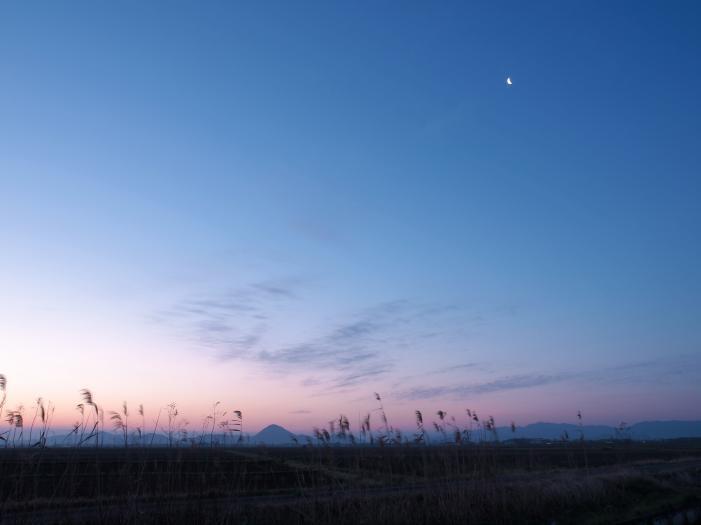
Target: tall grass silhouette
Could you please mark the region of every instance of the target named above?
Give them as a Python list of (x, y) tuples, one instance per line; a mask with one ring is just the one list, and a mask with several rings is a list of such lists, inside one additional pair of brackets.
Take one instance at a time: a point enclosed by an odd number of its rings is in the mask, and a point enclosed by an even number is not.
[[(701, 457), (701, 444), (632, 444), (626, 439), (598, 444), (585, 441), (581, 412), (577, 413), (580, 440), (529, 444), (516, 439), (516, 422), (510, 422), (511, 439), (499, 434), (494, 417), (480, 418), (474, 409), (466, 409), (461, 419), (443, 410), (435, 411), (432, 436), (422, 411), (414, 410), (414, 434), (402, 432), (391, 425), (381, 394), (373, 394), (377, 405), (354, 426), (343, 413), (314, 430), (313, 439), (297, 441), (297, 446), (277, 448), (250, 445), (244, 437), (243, 411), (225, 409), (223, 403), (216, 402), (193, 434), (174, 401), (159, 409), (151, 422), (143, 405), (132, 415), (126, 401), (116, 410), (103, 410), (90, 389), (81, 389), (75, 408), (79, 417), (65, 438), (51, 440), (54, 405), (38, 397), (32, 407), (7, 410), (7, 379), (0, 375), (0, 411), (4, 427), (0, 429), (3, 445), (0, 455), (0, 512), (18, 522), (30, 522), (35, 514), (50, 522), (47, 512), (55, 512), (56, 521), (70, 523), (75, 515), (85, 522), (124, 523), (195, 522), (322, 523), (516, 523), (577, 522), (572, 518), (600, 508), (603, 522), (615, 521), (617, 508), (626, 508), (627, 516), (647, 516), (662, 505), (673, 506), (692, 501), (701, 481), (688, 457)], [(664, 461), (662, 473), (633, 469), (653, 461)]]

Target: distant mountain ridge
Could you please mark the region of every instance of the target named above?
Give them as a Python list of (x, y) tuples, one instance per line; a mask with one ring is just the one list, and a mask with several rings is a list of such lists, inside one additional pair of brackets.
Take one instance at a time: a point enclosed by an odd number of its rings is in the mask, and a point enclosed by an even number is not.
[(631, 426), (631, 430), (633, 439), (669, 439), (685, 437), (701, 437), (701, 421), (672, 420), (668, 421), (649, 421), (637, 423)]
[[(622, 427), (617, 427), (606, 425), (581, 425), (565, 423), (538, 422), (519, 427), (512, 431), (510, 427), (496, 427), (497, 435), (500, 440), (516, 439), (571, 440), (583, 438), (589, 440), (623, 439), (644, 440), (651, 440), (685, 438), (701, 438), (701, 420), (671, 420), (667, 421), (645, 421)], [(305, 435), (297, 435), (281, 426), (274, 424), (266, 427), (250, 439), (250, 444), (285, 445), (308, 443), (309, 437)], [(493, 435), (473, 428), (472, 440), (493, 439)], [(428, 433), (431, 442), (438, 443), (445, 439), (442, 434), (433, 431)], [(413, 431), (402, 432), (407, 438), (411, 439)], [(451, 440), (451, 433), (446, 429), (446, 438)]]
[[(272, 423), (253, 436), (244, 435), (242, 445), (259, 445), (280, 446), (308, 443), (308, 437), (304, 435), (297, 435), (278, 425)], [(218, 445), (234, 445), (239, 436), (233, 436), (216, 433), (215, 434), (191, 435), (184, 441), (177, 436), (173, 436), (173, 444), (177, 446), (200, 445), (209, 445), (210, 441)], [(141, 440), (134, 434), (130, 435), (128, 439), (129, 446), (168, 446), (170, 442), (167, 436), (162, 433), (145, 434)], [(52, 434), (47, 439), (47, 446), (75, 446), (81, 439), (81, 435), (71, 434)], [(113, 447), (119, 447), (124, 446), (124, 438), (121, 433), (109, 431), (99, 433), (100, 446)], [(95, 437), (84, 441), (81, 446), (86, 447), (95, 446)]]
[[(701, 420), (669, 420), (665, 421), (642, 421), (623, 428), (605, 425), (579, 425), (568, 423), (538, 422), (519, 427), (512, 431), (510, 427), (496, 427), (497, 438), (502, 441), (514, 439), (531, 439), (555, 441), (565, 439), (576, 440), (582, 437), (587, 440), (625, 439), (642, 440), (655, 440), (685, 438), (701, 438)], [(243, 445), (289, 446), (301, 445), (317, 441), (306, 435), (294, 433), (277, 424), (270, 424), (253, 436), (244, 436)], [(156, 446), (168, 446), (169, 440), (163, 433), (145, 434), (142, 442), (134, 435), (129, 437), (129, 446), (151, 445)], [(233, 445), (233, 437), (215, 433), (213, 436), (191, 436), (187, 443), (208, 445), (211, 438), (215, 444)], [(68, 434), (51, 434), (46, 441), (49, 446), (75, 446), (78, 437)], [(103, 446), (118, 447), (124, 445), (123, 435), (113, 432), (100, 432), (100, 441)], [(439, 443), (453, 440), (451, 431), (446, 428), (446, 435), (433, 431), (427, 433), (430, 443)], [(472, 431), (471, 440), (476, 441), (481, 439), (492, 440), (494, 436), (475, 427)], [(401, 431), (410, 442), (413, 438), (414, 430)], [(83, 446), (94, 446), (96, 442), (92, 439), (85, 442)], [(178, 443), (176, 438), (175, 443), (183, 446), (182, 442)]]
[[(563, 423), (538, 422), (519, 427), (513, 433), (510, 427), (497, 427), (497, 435), (501, 440), (514, 439), (535, 439), (558, 440), (565, 438), (573, 440), (582, 437), (588, 440), (614, 439), (619, 438), (638, 440), (650, 440), (684, 438), (701, 438), (701, 420), (671, 420), (667, 421), (645, 421), (622, 427), (617, 427), (605, 425), (582, 425)], [(479, 432), (473, 429), (473, 439), (479, 439)]]

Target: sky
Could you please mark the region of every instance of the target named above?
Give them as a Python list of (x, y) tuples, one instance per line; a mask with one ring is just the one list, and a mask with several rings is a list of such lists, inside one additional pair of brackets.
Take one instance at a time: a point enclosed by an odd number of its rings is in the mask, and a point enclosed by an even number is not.
[(346, 413), (353, 424), (368, 411), (377, 418), (375, 392), (380, 393), (392, 425), (410, 427), (415, 409), (464, 417), (466, 407), (495, 417), (498, 424), (575, 420), (578, 409), (587, 423), (701, 418), (701, 147), (701, 5), (696, 2), (253, 2), (126, 2), (4, 2), (0, 7), (0, 373), (7, 375), (7, 407), (32, 407), (39, 395), (55, 404), (57, 426), (74, 422), (80, 389), (88, 387), (105, 410), (143, 403), (151, 420), (166, 403), (176, 402), (195, 430), (216, 400), (227, 410), (242, 409), (249, 431), (274, 422), (302, 432)]

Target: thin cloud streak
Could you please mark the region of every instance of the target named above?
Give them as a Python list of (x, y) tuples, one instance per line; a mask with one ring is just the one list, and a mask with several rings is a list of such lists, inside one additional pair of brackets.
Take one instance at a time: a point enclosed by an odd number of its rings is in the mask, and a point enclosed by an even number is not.
[[(421, 325), (458, 310), (452, 306), (419, 305), (403, 299), (385, 302), (365, 309), (316, 336), (295, 344), (275, 347), (267, 342), (274, 325), (274, 314), (300, 297), (295, 281), (270, 281), (252, 284), (218, 296), (187, 299), (173, 308), (163, 316), (188, 327), (186, 337), (197, 345), (214, 350), (216, 358), (221, 361), (238, 360), (254, 363), (275, 374), (298, 373), (312, 368), (317, 371), (317, 375), (302, 382), (302, 386), (320, 388), (338, 392), (387, 375), (394, 369), (394, 363), (387, 353), (393, 348), (403, 347), (428, 332)], [(432, 325), (431, 335), (438, 334)]]
[(566, 374), (555, 375), (537, 374), (531, 375), (524, 374), (520, 375), (508, 376), (486, 382), (464, 385), (429, 387), (418, 387), (399, 393), (395, 397), (406, 400), (430, 399), (441, 397), (464, 397), (518, 389), (531, 388), (560, 382), (571, 377)]
[(403, 400), (415, 400), (441, 398), (456, 398), (540, 387), (568, 381), (581, 381), (589, 383), (643, 383), (656, 382), (681, 375), (700, 375), (701, 357), (689, 355), (680, 355), (673, 357), (627, 363), (615, 366), (581, 371), (567, 371), (551, 373), (541, 373), (510, 375), (482, 382), (432, 387), (418, 386), (398, 392), (393, 397)]
[(187, 340), (201, 347), (215, 349), (218, 359), (223, 360), (247, 357), (259, 345), (270, 328), (270, 313), (283, 305), (297, 299), (297, 290), (300, 280), (294, 279), (261, 281), (223, 293), (210, 296), (197, 296), (185, 299), (157, 316), (160, 321), (176, 325)]

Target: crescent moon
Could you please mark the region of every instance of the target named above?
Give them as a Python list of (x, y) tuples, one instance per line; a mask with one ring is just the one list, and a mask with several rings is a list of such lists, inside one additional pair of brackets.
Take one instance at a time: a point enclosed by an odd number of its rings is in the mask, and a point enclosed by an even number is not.
[(511, 84), (512, 86), (512, 81), (510, 77), (507, 77), (506, 82), (506, 84), (510, 86)]

